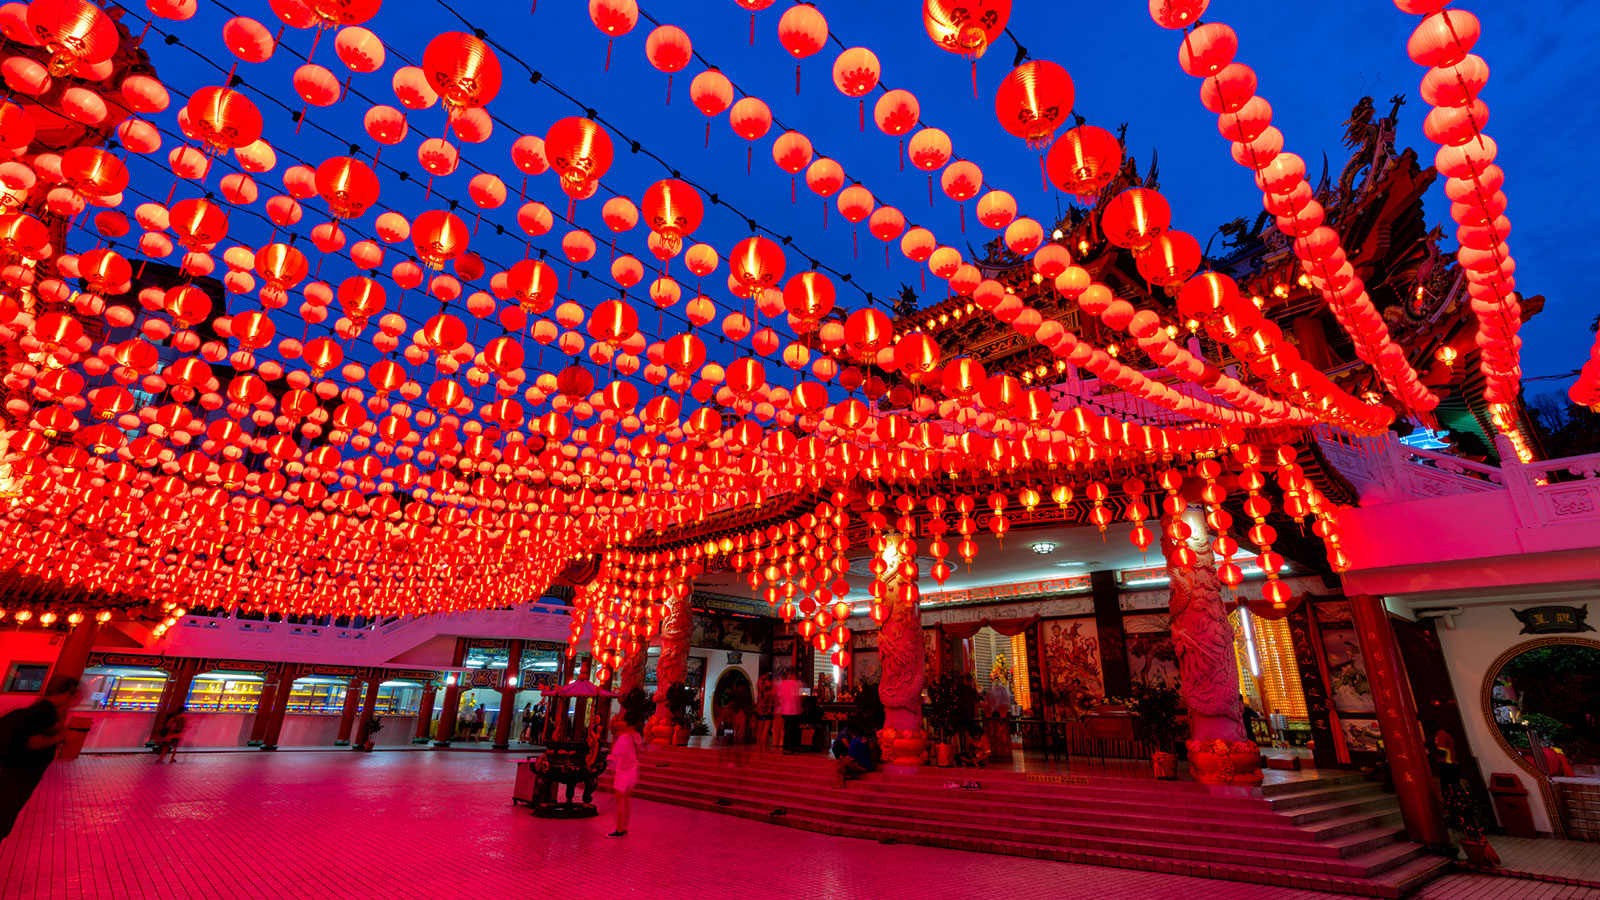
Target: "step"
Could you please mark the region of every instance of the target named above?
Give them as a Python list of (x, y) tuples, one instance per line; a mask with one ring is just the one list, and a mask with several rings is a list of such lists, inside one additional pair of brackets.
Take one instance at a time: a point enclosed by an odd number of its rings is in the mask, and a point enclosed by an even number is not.
[[(920, 783), (908, 781), (900, 776), (869, 775), (854, 782), (870, 793), (948, 802), (952, 793), (942, 787), (945, 780), (975, 778), (983, 784), (991, 804), (996, 797), (1013, 803), (1047, 809), (1104, 809), (1107, 799), (1069, 789), (1051, 794), (1038, 791), (1033, 784), (996, 782), (984, 773), (965, 770), (951, 773), (942, 780)], [(836, 778), (831, 767), (825, 774), (807, 775), (796, 773), (781, 777), (735, 769), (711, 771), (670, 766), (663, 768), (646, 767), (641, 770), (655, 777), (784, 789), (803, 785), (821, 787), (836, 784)], [(1232, 822), (1248, 820), (1263, 823), (1282, 823), (1282, 818), (1266, 809), (1213, 808), (1186, 797), (1182, 809), (1185, 816)], [(1160, 801), (1153, 795), (1139, 800), (1117, 799), (1118, 808), (1134, 809), (1147, 808), (1151, 813), (1170, 814), (1175, 810), (1172, 800)]]
[[(909, 797), (863, 779), (853, 782), (850, 791), (858, 797), (868, 792), (875, 807), (910, 817), (933, 821), (946, 820), (1003, 827), (1020, 823), (1034, 823), (1039, 827), (1140, 829), (1152, 821), (1152, 816), (1126, 812), (1110, 812), (1103, 807), (1084, 805), (1080, 810), (1039, 804), (1036, 797), (1025, 803), (1006, 802), (1002, 805), (1007, 814), (996, 814), (996, 797), (988, 790), (972, 793), (943, 790), (939, 798)], [(1178, 822), (1188, 826), (1174, 831), (1190, 842), (1216, 844), (1218, 834), (1230, 835), (1241, 847), (1262, 841), (1283, 841), (1304, 845), (1308, 852), (1334, 854), (1332, 849), (1322, 848), (1311, 834), (1286, 826), (1278, 819), (1258, 824), (1240, 821), (1226, 815), (1204, 820), (1187, 815), (1177, 819), (1169, 815), (1162, 820), (1170, 831)], [(741, 784), (730, 790), (734, 782), (725, 781), (713, 788), (696, 779), (674, 778), (657, 771), (643, 777), (643, 782), (707, 799), (735, 794), (747, 798), (758, 797), (768, 806), (828, 801), (832, 785), (802, 792), (787, 786)], [(849, 801), (852, 806), (859, 806), (859, 799)]]
[[(935, 831), (897, 829), (894, 836), (902, 842), (958, 849), (1052, 859), (1083, 864), (1118, 867), (1299, 888), (1316, 889), (1356, 895), (1398, 898), (1441, 872), (1450, 863), (1438, 856), (1413, 859), (1368, 879), (1322, 872), (1309, 872), (1301, 868), (1274, 869), (1257, 865), (1238, 865), (1198, 858), (1172, 859), (1104, 849), (1086, 849), (1002, 839), (990, 840), (954, 837)], [(875, 839), (878, 833), (828, 818), (816, 818), (794, 813), (774, 818), (768, 811), (749, 807), (720, 807), (707, 803), (666, 800), (686, 806), (828, 834)], [(646, 788), (642, 784), (638, 796), (645, 796)]]
[[(1048, 821), (1024, 817), (952, 815), (950, 810), (936, 811), (931, 815), (877, 806), (865, 809), (846, 792), (836, 788), (822, 793), (773, 792), (741, 793), (709, 791), (703, 785), (659, 784), (644, 779), (639, 789), (641, 796), (668, 801), (714, 806), (719, 792), (735, 805), (759, 812), (782, 806), (797, 815), (805, 814), (888, 833), (908, 828), (929, 830), (953, 836), (980, 838), (1002, 838), (1009, 834), (1027, 834), (1032, 843), (1131, 849), (1156, 857), (1203, 858), (1220, 862), (1278, 861), (1285, 867), (1301, 866), (1320, 871), (1366, 875), (1377, 859), (1364, 856), (1399, 838), (1399, 829), (1376, 828), (1325, 843), (1251, 837), (1228, 831), (1195, 831), (1162, 827), (1114, 825), (1103, 821), (1056, 820)], [(1347, 864), (1340, 857), (1357, 858)]]
[[(945, 780), (975, 777), (983, 781), (986, 787), (1001, 791), (1012, 790), (1034, 797), (1054, 795), (1098, 799), (1109, 802), (1144, 801), (1168, 810), (1176, 802), (1203, 802), (1206, 807), (1227, 807), (1239, 810), (1270, 810), (1267, 802), (1263, 797), (1220, 793), (1218, 788), (1183, 782), (1160, 782), (1152, 779), (1147, 783), (1125, 779), (1088, 777), (1088, 783), (1060, 784), (1030, 780), (1021, 774), (992, 769), (934, 769), (914, 774), (893, 776), (896, 784), (938, 791)], [(817, 760), (810, 766), (787, 762), (799, 758), (787, 757), (769, 764), (754, 763), (736, 757), (723, 762), (692, 760), (676, 754), (668, 758), (669, 767), (690, 768), (720, 777), (734, 771), (751, 778), (765, 777), (774, 781), (791, 781), (798, 778), (832, 780), (832, 761)], [(1073, 779), (1086, 777), (1078, 773), (1062, 773)], [(1248, 791), (1252, 788), (1238, 788), (1231, 790)]]

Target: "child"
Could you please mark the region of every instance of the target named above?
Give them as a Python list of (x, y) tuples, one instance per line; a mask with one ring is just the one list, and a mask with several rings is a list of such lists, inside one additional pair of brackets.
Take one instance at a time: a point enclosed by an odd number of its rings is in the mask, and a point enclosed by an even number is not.
[(992, 754), (992, 746), (987, 732), (980, 726), (974, 724), (969, 731), (969, 740), (967, 752), (958, 755), (957, 761), (959, 765), (983, 768)]
[(613, 789), (616, 798), (615, 819), (615, 829), (606, 837), (619, 838), (626, 835), (631, 809), (631, 795), (639, 780), (639, 755), (642, 750), (642, 740), (635, 724), (620, 714), (612, 718), (610, 725), (614, 736), (609, 760), (616, 772)]

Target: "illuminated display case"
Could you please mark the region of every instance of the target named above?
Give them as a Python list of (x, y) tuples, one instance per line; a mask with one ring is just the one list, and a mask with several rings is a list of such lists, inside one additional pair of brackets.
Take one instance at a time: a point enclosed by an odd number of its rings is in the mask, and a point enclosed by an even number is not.
[(86, 708), (126, 711), (153, 711), (158, 707), (167, 679), (165, 673), (154, 669), (111, 667), (95, 667), (85, 671), (82, 704)]
[(303, 678), (296, 681), (291, 689), (287, 709), (291, 713), (328, 714), (336, 715), (341, 714), (347, 689), (347, 682), (342, 679), (320, 678)]
[(195, 676), (187, 701), (187, 708), (194, 712), (256, 713), (263, 684), (262, 676), (225, 673), (207, 673)]

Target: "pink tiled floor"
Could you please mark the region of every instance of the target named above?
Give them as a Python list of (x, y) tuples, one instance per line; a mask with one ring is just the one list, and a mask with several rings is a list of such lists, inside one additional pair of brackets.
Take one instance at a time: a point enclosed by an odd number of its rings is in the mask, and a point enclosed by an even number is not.
[(1592, 883), (1600, 883), (1600, 843), (1567, 840), (1516, 838), (1495, 835), (1490, 837), (1490, 843), (1501, 858), (1500, 868), (1506, 872), (1529, 873), (1562, 879), (1579, 880)]
[[(458, 753), (282, 753), (199, 754), (168, 766), (144, 757), (108, 757), (55, 764), (12, 837), (0, 845), (0, 900), (157, 900), (259, 898), (322, 900), (434, 900), (531, 896), (705, 898), (721, 896), (951, 900), (986, 897), (1049, 900), (1117, 897), (1311, 900), (1324, 894), (906, 845), (883, 846), (639, 801), (629, 838), (606, 841), (612, 798), (601, 796), (602, 818), (571, 822), (539, 820), (509, 802), (514, 756)], [(1600, 900), (1600, 890), (1458, 874), (1435, 882), (1416, 895), (1429, 900)]]

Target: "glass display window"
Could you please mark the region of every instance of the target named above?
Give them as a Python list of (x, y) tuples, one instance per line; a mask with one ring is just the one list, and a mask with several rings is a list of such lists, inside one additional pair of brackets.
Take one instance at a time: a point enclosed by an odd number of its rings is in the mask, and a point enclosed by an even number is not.
[(376, 714), (381, 715), (417, 715), (419, 710), (423, 686), (420, 682), (405, 680), (388, 680), (380, 683), (376, 704)]
[(157, 709), (168, 679), (167, 674), (161, 670), (149, 668), (103, 666), (85, 669), (81, 692), (80, 708), (128, 711), (153, 711)]
[(319, 677), (304, 677), (296, 680), (291, 688), (286, 710), (291, 713), (337, 715), (342, 713), (349, 685), (347, 679)]
[(264, 680), (260, 675), (223, 672), (209, 672), (195, 676), (186, 703), (188, 711), (196, 712), (256, 713)]

